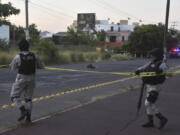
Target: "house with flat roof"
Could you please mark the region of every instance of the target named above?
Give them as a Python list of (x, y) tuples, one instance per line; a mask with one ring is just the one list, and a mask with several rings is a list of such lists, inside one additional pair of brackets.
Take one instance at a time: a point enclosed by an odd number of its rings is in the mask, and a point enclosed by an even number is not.
[(108, 20), (104, 20), (102, 21), (102, 20), (97, 22), (100, 22), (95, 25), (95, 29), (97, 32), (104, 31), (106, 32), (106, 36), (105, 45), (120, 46), (123, 42), (128, 40), (130, 33), (134, 31), (134, 27), (135, 29), (136, 25), (128, 25), (128, 20), (124, 21), (126, 20), (120, 21), (120, 23), (115, 24), (113, 23), (109, 24)]

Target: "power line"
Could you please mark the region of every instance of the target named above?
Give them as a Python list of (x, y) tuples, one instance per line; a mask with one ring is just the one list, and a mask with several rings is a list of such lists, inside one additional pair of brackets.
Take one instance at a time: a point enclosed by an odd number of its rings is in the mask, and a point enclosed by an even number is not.
[(118, 8), (107, 2), (103, 0), (97, 0), (98, 3), (99, 1), (99, 3), (104, 5), (116, 13), (117, 13), (118, 10), (118, 15), (120, 11), (121, 14), (128, 15), (126, 16), (131, 17), (141, 22), (142, 22), (142, 20), (147, 22), (156, 23), (158, 23), (153, 21), (143, 19), (135, 16), (131, 14), (121, 10)]
[[(97, 3), (95, 4), (100, 5), (98, 6), (102, 8), (106, 11), (110, 11), (107, 13), (112, 12), (118, 15), (119, 17), (120, 14), (124, 16), (125, 17), (129, 18), (130, 17), (129, 13), (127, 17), (127, 13), (122, 13), (122, 10), (119, 14), (119, 11), (116, 11), (118, 10), (112, 7), (108, 4), (106, 4), (101, 1), (96, 0), (98, 1), (93, 1), (93, 3)], [(138, 20), (136, 17), (133, 17), (134, 18), (136, 18), (136, 20), (140, 21), (142, 20), (138, 18)], [(132, 16), (131, 14), (131, 18)], [(91, 1), (92, 1), (93, 0), (91, 0)]]
[[(46, 11), (46, 15), (50, 15), (48, 16), (53, 17), (56, 19), (58, 19), (58, 18), (62, 20), (60, 21), (65, 21), (61, 18), (63, 17), (58, 14), (56, 14), (52, 12), (51, 11), (38, 6), (34, 4), (30, 3), (32, 7), (33, 6), (35, 8), (44, 9), (42, 10)], [(40, 11), (44, 13), (44, 12), (40, 10)], [(47, 20), (46, 19), (46, 21), (47, 21)]]
[[(35, 5), (37, 7), (42, 8), (40, 9), (45, 9), (49, 11), (55, 13), (53, 14), (58, 13), (58, 15), (62, 17), (66, 17), (66, 19), (69, 18), (67, 19), (73, 18), (73, 17), (62, 12), (58, 10), (52, 9), (42, 5), (37, 4), (31, 1), (29, 1), (29, 3)], [(20, 1), (25, 1), (23, 0), (22, 0)], [(62, 18), (61, 17), (61, 19), (62, 19)]]
[[(98, 2), (102, 4), (115, 11), (115, 10), (121, 13), (130, 17), (132, 17), (138, 20), (142, 20), (141, 19), (129, 14), (129, 13), (123, 11), (118, 9), (114, 6), (109, 3), (108, 3), (105, 1), (97, 0)], [(118, 12), (118, 14), (119, 14), (119, 13)]]
[[(58, 14), (56, 14), (52, 12), (49, 10), (43, 8), (31, 3), (30, 1), (30, 3), (32, 7), (42, 9), (38, 11), (45, 13), (43, 12), (45, 11), (47, 16), (48, 14), (49, 16), (55, 18), (53, 19), (58, 19), (58, 18), (62, 20), (60, 21), (64, 21), (65, 20), (61, 18), (63, 17)], [(47, 19), (46, 22), (50, 22), (51, 21), (48, 21), (52, 19)], [(24, 2), (24, 0), (17, 0), (20, 1)], [(52, 20), (51, 22), (53, 22)], [(42, 12), (42, 10), (43, 10), (43, 11)], [(66, 23), (67, 23), (67, 22), (66, 21)]]
[[(100, 7), (106, 11), (107, 13), (114, 12), (114, 13), (119, 16), (119, 13), (115, 12), (113, 11), (115, 10), (113, 10), (110, 8), (106, 6), (105, 6), (97, 1), (96, 0), (92, 0), (88, 2), (93, 2), (96, 6)], [(122, 15), (125, 17), (127, 16)], [(110, 12), (110, 10), (111, 10), (111, 11)]]
[(102, 1), (100, 0), (96, 0), (100, 3), (103, 4), (108, 7), (115, 11), (118, 11), (118, 14), (120, 11), (120, 13), (128, 16), (129, 17), (130, 17), (134, 18), (139, 21), (143, 19), (136, 17), (135, 16), (121, 10), (109, 3), (103, 0)]
[[(52, 2), (51, 3), (43, 1), (44, 2), (39, 4), (44, 4), (52, 7), (55, 8), (60, 11), (59, 9), (60, 8), (56, 6), (58, 5), (51, 4)], [(76, 12), (71, 10), (71, 12), (72, 12), (76, 14), (78, 13)], [(41, 2), (38, 0), (37, 1), (37, 2)], [(62, 12), (62, 11), (61, 10), (61, 12)], [(35, 1), (36, 1), (36, 0), (35, 0)]]
[(56, 12), (62, 16), (66, 17), (67, 18), (73, 18), (73, 16), (68, 15), (64, 13), (57, 10), (52, 9), (41, 5), (37, 4), (33, 2), (30, 2), (30, 3), (40, 7), (48, 10), (52, 12), (52, 11)]
[[(128, 18), (131, 17), (139, 21), (140, 22), (142, 22), (142, 20), (148, 22), (149, 22), (153, 23), (151, 22), (156, 23), (158, 22), (155, 22), (143, 19), (135, 16), (131, 14), (121, 10), (118, 8), (107, 2), (103, 0), (95, 0), (97, 1), (90, 0), (96, 3), (96, 6), (98, 3), (99, 7), (100, 7), (104, 9), (105, 11), (109, 10), (107, 11), (113, 12), (119, 16), (119, 14), (123, 15), (123, 16)], [(65, 17), (73, 18), (73, 16), (71, 16), (62, 12), (58, 10), (56, 9), (58, 8), (54, 8), (55, 6), (49, 3), (46, 3), (46, 5), (52, 5), (53, 9), (46, 6), (40, 5), (34, 2), (30, 1), (30, 3), (34, 3), (33, 4), (46, 9), (51, 11), (52, 13), (52, 11), (57, 12), (61, 15)], [(77, 15), (77, 12), (73, 12), (76, 13)], [(25, 0), (21, 0), (23, 1)]]

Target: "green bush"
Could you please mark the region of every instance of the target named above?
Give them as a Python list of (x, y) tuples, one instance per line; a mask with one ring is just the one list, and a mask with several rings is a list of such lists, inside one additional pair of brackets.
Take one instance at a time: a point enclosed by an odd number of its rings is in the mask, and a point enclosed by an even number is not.
[(103, 54), (102, 52), (101, 59), (102, 60), (109, 60), (111, 58), (111, 54), (108, 52), (104, 52)]
[(122, 48), (117, 46), (115, 47), (113, 47), (113, 53), (114, 53), (118, 54), (122, 52)]
[(0, 65), (3, 65), (10, 64), (15, 55), (18, 54), (18, 51), (14, 50), (10, 50), (8, 51), (0, 51)]
[(0, 50), (5, 50), (6, 52), (9, 48), (9, 46), (7, 42), (5, 41), (7, 40), (0, 39)]
[(48, 61), (52, 63), (57, 61), (59, 57), (59, 51), (56, 45), (50, 40), (45, 39), (41, 39), (39, 43), (35, 46), (35, 49), (39, 55), (40, 54), (45, 60), (46, 58), (46, 61)]
[(61, 64), (68, 64), (72, 62), (72, 58), (71, 57), (70, 52), (65, 52), (63, 53), (59, 52), (59, 56), (58, 63)]
[(81, 52), (71, 52), (71, 58), (73, 62), (84, 62), (85, 60), (83, 56), (83, 53)]
[(84, 53), (84, 58), (86, 62), (93, 62), (99, 60), (100, 54), (97, 52), (88, 52)]
[(117, 61), (123, 60), (127, 60), (131, 58), (127, 57), (129, 56), (125, 54), (116, 54), (112, 55), (111, 59)]

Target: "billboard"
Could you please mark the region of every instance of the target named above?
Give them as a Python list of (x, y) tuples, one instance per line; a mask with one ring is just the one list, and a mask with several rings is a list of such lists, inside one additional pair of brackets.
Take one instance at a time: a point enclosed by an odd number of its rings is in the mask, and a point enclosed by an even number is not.
[(0, 28), (0, 39), (5, 41), (5, 42), (9, 43), (10, 37), (10, 27), (7, 25), (1, 25)]
[(85, 31), (94, 30), (95, 29), (96, 15), (95, 13), (82, 13), (78, 14), (77, 21), (78, 19), (78, 29)]

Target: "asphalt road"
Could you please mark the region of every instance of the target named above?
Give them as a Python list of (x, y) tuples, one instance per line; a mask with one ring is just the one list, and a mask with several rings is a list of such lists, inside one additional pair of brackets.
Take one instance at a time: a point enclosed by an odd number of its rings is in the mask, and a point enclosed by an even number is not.
[[(110, 85), (94, 88), (90, 90), (82, 92), (76, 93), (71, 94), (60, 97), (55, 98), (45, 101), (38, 102), (34, 104), (33, 116), (33, 120), (36, 120), (44, 116), (51, 115), (57, 112), (62, 112), (83, 104), (101, 99), (107, 96), (114, 95), (122, 92), (122, 90), (126, 88), (131, 86), (132, 88), (141, 82), (139, 79), (130, 79), (130, 80), (119, 82), (121, 83), (114, 83)], [(102, 83), (107, 82), (111, 82), (115, 80), (120, 80), (128, 77), (126, 76), (108, 75), (84, 73), (68, 72), (46, 71), (38, 71), (37, 76), (37, 87), (35, 91), (34, 97), (38, 97), (53, 94), (59, 92), (66, 91)], [(126, 61), (116, 62), (108, 62), (94, 63), (97, 68), (96, 71), (109, 72), (132, 72), (138, 67), (146, 63), (148, 60), (139, 59), (139, 60)], [(1, 69), (0, 72), (0, 105), (9, 104), (10, 102), (9, 97), (9, 93), (11, 89), (12, 84), (15, 78), (15, 73), (11, 73), (8, 69)], [(18, 112), (16, 108), (12, 108), (5, 110), (1, 111), (0, 122), (0, 129), (4, 129), (13, 126), (18, 123), (16, 121), (18, 114)], [(76, 64), (59, 66), (63, 68), (75, 69), (86, 70), (86, 64), (82, 63), (83, 64)], [(168, 61), (170, 67), (180, 65), (179, 59), (173, 59)]]
[(135, 89), (129, 92), (117, 94), (117, 95), (106, 98), (83, 106), (72, 110), (57, 114), (49, 118), (46, 118), (43, 120), (38, 121), (29, 126), (25, 127), (20, 127), (14, 130), (8, 131), (1, 135), (37, 135), (41, 134), (46, 135), (103, 135), (162, 135), (180, 135), (180, 119), (179, 115), (180, 113), (179, 106), (180, 98), (180, 94), (179, 90), (180, 84), (176, 82), (180, 82), (180, 76), (169, 78), (166, 82), (162, 87), (162, 89), (159, 100), (157, 103), (161, 111), (169, 120), (168, 124), (161, 130), (157, 129), (159, 122), (156, 118), (155, 123), (156, 127), (147, 129), (141, 127), (142, 123), (146, 122), (146, 116), (145, 118), (144, 108), (141, 109), (140, 116), (134, 121), (133, 121), (136, 115), (136, 105), (138, 97), (139, 89)]

